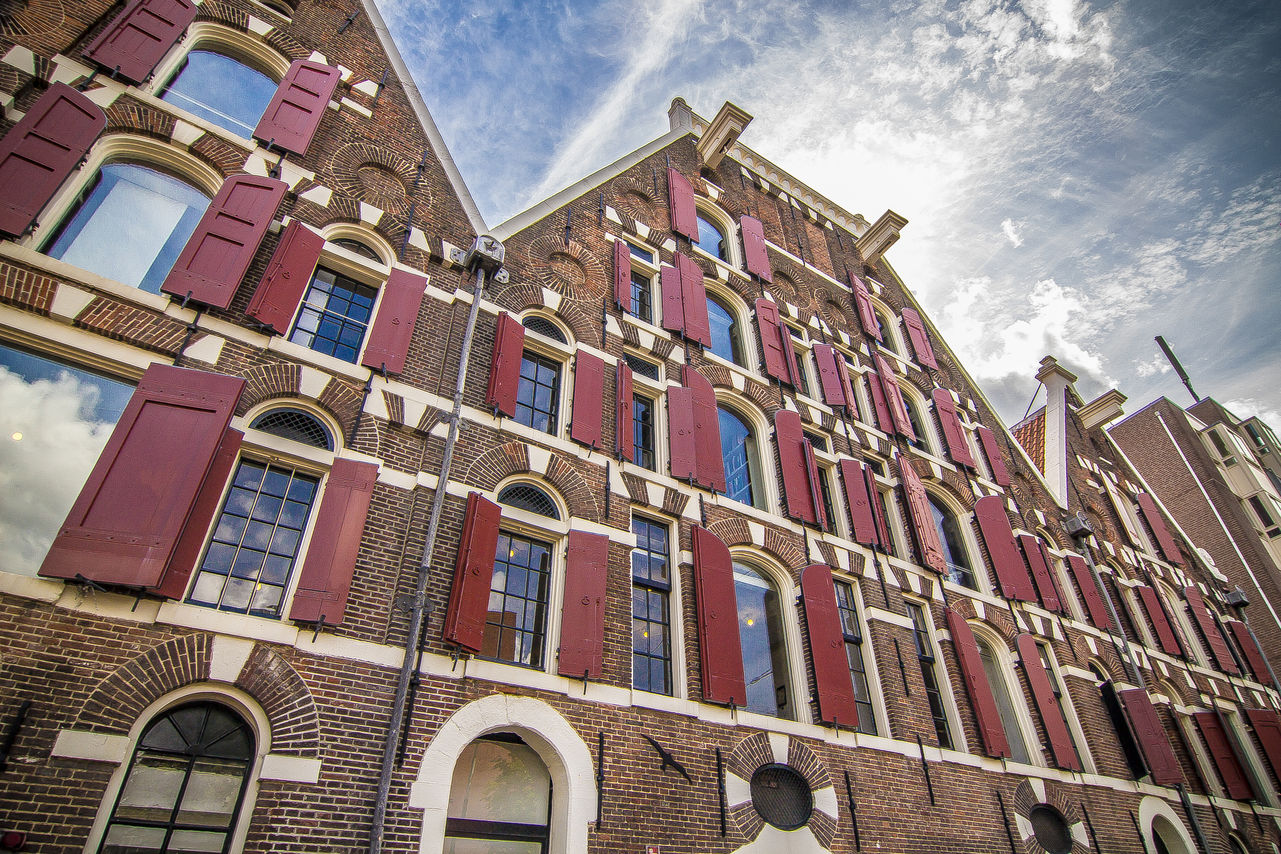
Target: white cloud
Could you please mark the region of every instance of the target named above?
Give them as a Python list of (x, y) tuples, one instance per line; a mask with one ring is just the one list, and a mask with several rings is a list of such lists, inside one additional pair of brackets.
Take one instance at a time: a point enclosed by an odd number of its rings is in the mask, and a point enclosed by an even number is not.
[(1011, 218), (1005, 218), (1001, 224), (1002, 232), (1014, 248), (1022, 247), (1024, 241), (1019, 232), (1024, 223), (1015, 223)]
[(1145, 378), (1160, 374), (1166, 374), (1172, 372), (1172, 367), (1163, 356), (1157, 356), (1146, 362), (1140, 361), (1135, 364), (1135, 371), (1138, 376)]
[(1259, 418), (1276, 432), (1281, 428), (1281, 412), (1271, 406), (1269, 402), (1253, 397), (1247, 398), (1237, 398), (1225, 401), (1223, 405), (1237, 417), (1243, 419), (1255, 416)]

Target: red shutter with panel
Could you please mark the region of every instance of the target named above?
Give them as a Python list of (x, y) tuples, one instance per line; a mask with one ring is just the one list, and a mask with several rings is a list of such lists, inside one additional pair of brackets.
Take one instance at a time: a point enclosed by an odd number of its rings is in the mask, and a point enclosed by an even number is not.
[(790, 355), (790, 340), (786, 340), (776, 303), (761, 297), (755, 301), (756, 323), (767, 375), (783, 382), (791, 383), (791, 375), (787, 361)]
[(1044, 727), (1057, 768), (1081, 771), (1082, 766), (1051, 684), (1049, 676), (1041, 659), (1035, 638), (1031, 634), (1023, 633), (1016, 638), (1016, 645), (1025, 674)]
[(286, 228), (247, 309), (247, 314), (272, 329), (273, 333), (282, 335), (287, 332), (317, 265), (325, 242), (323, 237), (296, 220), (292, 220)]
[(1018, 538), (1028, 565), (1031, 569), (1033, 579), (1042, 604), (1048, 611), (1061, 611), (1062, 605), (1057, 588), (1054, 581), (1048, 558), (1043, 550), (1043, 544), (1035, 537), (1021, 533)]
[(851, 367), (842, 355), (838, 353), (837, 358), (839, 369), (839, 377), (842, 387), (845, 405), (849, 415), (858, 418), (859, 414), (858, 402), (855, 394), (851, 377)]
[(964, 617), (950, 607), (945, 609), (947, 622), (953, 645), (957, 655), (966, 689), (974, 711), (979, 732), (986, 755), (994, 757), (1011, 757), (1012, 753), (1001, 721), (994, 696), (984, 668), (974, 634)]
[(869, 290), (861, 278), (851, 272), (850, 279), (855, 303), (862, 327), (867, 335), (879, 341), (883, 340), (879, 322), (876, 317), (873, 304)]
[(517, 319), (505, 312), (500, 312), (498, 317), (485, 402), (497, 411), (510, 417), (515, 415), (525, 334), (525, 329)]
[(985, 496), (978, 499), (974, 506), (974, 513), (998, 579), (1002, 594), (1008, 598), (1029, 602), (1036, 602), (1036, 595), (1026, 565), (1016, 543), (1003, 498), (996, 496)]
[(146, 370), (44, 560), (39, 575), (70, 579), (79, 575), (96, 582), (146, 588), (158, 586), (171, 559), (217, 455), (245, 383), (237, 377), (154, 364)]
[(851, 520), (854, 540), (866, 546), (875, 546), (880, 544), (871, 497), (873, 493), (866, 479), (873, 476), (861, 462), (851, 459), (842, 459), (839, 463), (842, 483)]
[(270, 178), (248, 175), (236, 175), (226, 180), (206, 210), (163, 283), (161, 290), (181, 299), (188, 296), (205, 305), (224, 309), (228, 307), (248, 269), (287, 189), (285, 182)]
[(667, 171), (669, 204), (672, 230), (685, 236), (696, 243), (699, 237), (694, 189), (688, 179), (676, 169), (669, 167)]
[(1136, 501), (1143, 516), (1153, 533), (1163, 557), (1171, 563), (1182, 564), (1181, 552), (1169, 531), (1160, 512), (1151, 496), (1145, 492), (1139, 492), (1136, 497)]
[(812, 347), (818, 370), (824, 403), (833, 406), (843, 406), (847, 404), (846, 389), (848, 385), (848, 378), (842, 381), (845, 369), (844, 362), (832, 345), (816, 343)]
[(427, 283), (426, 277), (418, 273), (398, 268), (393, 268), (384, 287), (362, 359), (360, 364), (378, 371), (399, 374), (403, 371)]
[(852, 729), (858, 726), (856, 701), (835, 592), (835, 588), (830, 567), (824, 564), (812, 564), (803, 571), (801, 579), (802, 598), (813, 666), (820, 721)]
[(1223, 636), (1208, 609), (1200, 590), (1194, 586), (1187, 586), (1183, 592), (1195, 620), (1219, 667), (1225, 673), (1236, 674), (1240, 672)]
[(960, 421), (956, 406), (950, 391), (937, 387), (932, 393), (933, 399), (947, 447), (948, 455), (953, 462), (974, 469), (975, 462), (968, 443), (965, 439), (964, 429)]
[(692, 481), (697, 478), (698, 464), (695, 434), (694, 395), (691, 389), (683, 386), (674, 386), (668, 388), (667, 397), (669, 440), (669, 460), (671, 476), (676, 479)]
[(609, 538), (605, 535), (571, 530), (568, 536), (558, 669), (560, 675), (572, 678), (600, 678), (603, 667), (603, 643), (608, 567)]
[(291, 66), (255, 128), (254, 137), (275, 147), (300, 156), (304, 155), (329, 105), (342, 74), (337, 68), (308, 60), (295, 60)]
[(684, 334), (686, 323), (684, 305), (684, 296), (681, 273), (678, 267), (664, 264), (660, 269), (660, 285), (662, 305), (662, 328)]
[(872, 401), (877, 427), (883, 432), (891, 436), (895, 433), (894, 423), (890, 416), (889, 408), (884, 395), (883, 388), (878, 374), (873, 370), (865, 374), (869, 391), (869, 395)]
[(575, 357), (574, 393), (570, 434), (572, 439), (595, 449), (603, 448), (603, 427), (604, 361), (599, 357), (584, 350), (577, 350)]
[(761, 221), (751, 216), (743, 216), (740, 220), (740, 227), (742, 236), (746, 266), (749, 273), (757, 275), (766, 282), (772, 282), (772, 271), (769, 262), (763, 228)]
[(1274, 777), (1281, 781), (1281, 714), (1272, 709), (1248, 709), (1244, 710), (1272, 769)]
[(1093, 574), (1083, 558), (1075, 554), (1068, 554), (1067, 561), (1070, 569), (1076, 581), (1086, 607), (1089, 622), (1096, 627), (1106, 631), (1110, 625), (1108, 610), (1096, 583)]
[(912, 349), (919, 364), (937, 369), (938, 365), (932, 350), (930, 342), (921, 317), (915, 309), (904, 307), (900, 313), (907, 329)]
[(720, 440), (719, 417), (714, 389), (709, 381), (693, 367), (685, 365), (682, 376), (684, 384), (692, 392), (696, 479), (699, 483), (718, 492), (726, 492), (727, 486)]
[(290, 610), (290, 619), (310, 623), (322, 622), (332, 626), (342, 622), (373, 490), (377, 479), (378, 465), (366, 462), (340, 458), (335, 460), (329, 473), (316, 518), (311, 539)]
[(693, 526), (692, 539), (703, 699), (707, 702), (729, 705), (744, 706), (746, 697), (732, 558), (725, 543), (705, 528)]
[(482, 497), (479, 493), (471, 492), (468, 497), (451, 591), (443, 629), (443, 639), (450, 643), (475, 652), (482, 648), (490, 595), (501, 517), (501, 506)]
[(621, 358), (616, 364), (616, 390), (615, 427), (616, 451), (619, 457), (628, 461), (634, 461), (635, 452), (634, 441), (633, 408), (634, 403), (633, 390), (633, 371)]
[(131, 0), (124, 10), (114, 18), (102, 32), (84, 51), (84, 55), (110, 72), (117, 69), (115, 76), (133, 84), (140, 84), (149, 77), (159, 62), (182, 36), (197, 14), (196, 5), (190, 0)]
[(675, 260), (680, 274), (686, 337), (708, 348), (712, 344), (703, 271), (693, 259), (679, 252), (675, 252)]
[(906, 456), (900, 456), (898, 460), (906, 501), (913, 525), (922, 565), (944, 575), (949, 572), (939, 539), (928, 497), (921, 480)]
[(616, 240), (614, 246), (614, 300), (617, 306), (625, 311), (631, 309), (631, 275), (632, 271), (631, 262), (631, 250), (627, 243), (622, 240)]
[(805, 457), (811, 501), (814, 507), (818, 525), (825, 531), (834, 529), (835, 520), (828, 520), (826, 509), (823, 502), (820, 475), (812, 445), (808, 438), (805, 438), (802, 445), (803, 452)]
[(795, 389), (800, 389), (802, 385), (801, 373), (796, 351), (793, 347), (793, 340), (790, 328), (784, 322), (780, 321), (779, 328), (779, 334), (785, 350), (785, 364), (788, 374), (786, 381)]
[(1235, 800), (1249, 800), (1255, 795), (1243, 768), (1235, 746), (1230, 739), (1219, 713), (1216, 711), (1197, 712), (1192, 715), (1201, 733), (1229, 797)]
[(102, 109), (83, 94), (61, 82), (50, 86), (18, 123), (12, 127), (0, 142), (0, 233), (18, 237), (23, 235), (65, 180), (77, 167), (106, 125), (106, 117)]
[(1151, 776), (1152, 782), (1158, 785), (1176, 785), (1184, 781), (1183, 772), (1159, 716), (1146, 691), (1142, 687), (1117, 691), (1118, 696)]
[(910, 441), (915, 441), (917, 437), (911, 423), (903, 396), (899, 387), (895, 373), (889, 363), (881, 355), (877, 354), (875, 359), (888, 410), (896, 431)]
[(804, 450), (805, 439), (799, 414), (791, 410), (781, 409), (775, 413), (775, 432), (788, 516), (810, 523), (817, 523), (818, 519), (815, 509), (808, 475), (806, 458)]
[(1001, 486), (1006, 487), (1011, 486), (1011, 479), (1002, 457), (998, 441), (993, 431), (979, 424), (975, 429), (988, 461), (994, 482)]
[(1256, 679), (1261, 685), (1273, 685), (1267, 663), (1249, 628), (1244, 622), (1229, 620), (1227, 624)]
[(1136, 588), (1148, 617), (1149, 622), (1157, 636), (1161, 649), (1169, 655), (1178, 656), (1183, 656), (1184, 652), (1165, 611), (1159, 593), (1152, 587), (1145, 585), (1141, 585)]

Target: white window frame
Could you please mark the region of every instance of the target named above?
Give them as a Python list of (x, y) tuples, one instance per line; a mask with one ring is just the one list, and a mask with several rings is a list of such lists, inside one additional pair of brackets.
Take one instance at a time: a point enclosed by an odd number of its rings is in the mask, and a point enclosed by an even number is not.
[[(623, 461), (628, 465), (652, 475), (657, 475), (667, 471), (668, 451), (667, 436), (666, 392), (668, 384), (664, 379), (664, 364), (654, 363), (658, 368), (658, 380), (652, 379), (632, 371), (633, 395), (639, 391), (654, 402), (654, 465), (652, 469), (642, 466), (638, 463)], [(633, 429), (634, 408), (628, 408), (628, 428)], [(645, 362), (653, 363), (650, 359), (638, 353), (626, 353)]]
[(773, 441), (773, 429), (766, 421), (764, 416), (756, 406), (730, 392), (718, 388), (716, 396), (717, 407), (728, 409), (746, 424), (755, 441), (756, 451), (754, 457), (749, 455), (748, 465), (753, 487), (754, 503), (749, 505), (731, 498), (718, 492), (717, 501), (729, 501), (736, 506), (749, 507), (773, 515), (781, 505), (781, 497), (778, 493), (778, 476), (773, 465), (774, 454), (768, 444)]
[[(930, 601), (913, 596), (904, 596), (904, 601), (920, 608), (923, 616), (929, 641), (934, 658), (933, 669), (942, 701), (952, 743), (951, 751), (959, 753), (969, 753), (969, 748), (956, 699), (956, 694), (947, 665), (943, 658), (940, 643), (941, 634), (934, 621)], [(925, 702), (926, 715), (931, 715), (931, 730), (933, 727), (932, 713), (928, 710), (928, 698)], [(911, 618), (909, 613), (908, 620), (910, 625)], [(950, 632), (946, 636), (951, 639)]]
[(811, 723), (807, 674), (802, 657), (802, 638), (796, 608), (792, 606), (801, 593), (790, 574), (782, 569), (773, 558), (756, 548), (730, 547), (732, 564), (744, 564), (765, 576), (774, 586), (779, 596), (780, 607), (789, 673), (786, 685), (789, 693), (789, 703), (795, 713), (793, 718), (785, 718), (755, 713), (742, 708), (738, 712), (740, 719), (747, 715), (747, 721), (753, 721), (767, 729), (776, 728), (765, 722), (782, 720), (798, 723)]
[[(1016, 671), (1014, 658), (1004, 640), (985, 626), (970, 620), (970, 626), (979, 642), (987, 644), (992, 651), (999, 674), (1004, 683), (1004, 688), (1009, 698), (1019, 732), (1015, 734), (1022, 742), (1033, 766), (1046, 766), (1044, 748), (1035, 736), (1037, 731), (1029, 710), (1029, 705)], [(1012, 733), (1005, 732), (1008, 741)], [(998, 686), (992, 686), (994, 692)]]
[(742, 297), (714, 280), (709, 280), (705, 275), (704, 282), (707, 300), (718, 302), (734, 319), (734, 323), (738, 330), (740, 348), (743, 364), (739, 364), (716, 353), (709, 347), (703, 348), (703, 356), (709, 360), (727, 367), (754, 379), (760, 380), (761, 376), (758, 370), (760, 359), (755, 345), (752, 320)]
[[(672, 694), (668, 695), (645, 691), (633, 687), (630, 678), (629, 683), (633, 704), (641, 706), (663, 706), (665, 702), (684, 700), (688, 695), (685, 649), (679, 533), (679, 521), (649, 507), (637, 509), (634, 505), (629, 512), (629, 535), (631, 517), (639, 515), (650, 523), (666, 526), (668, 534), (669, 579), (670, 587), (668, 594), (669, 636), (671, 663)], [(629, 549), (628, 584), (635, 583), (631, 579), (630, 554)], [(633, 541), (631, 549), (636, 548)]]
[(1052, 676), (1059, 687), (1059, 704), (1067, 726), (1071, 733), (1073, 743), (1085, 773), (1096, 773), (1096, 767), (1091, 754), (1088, 741), (1082, 728), (1069, 687), (1052, 645), (1049, 641), (1038, 638), (1035, 642), (1038, 648), (1044, 651), (1053, 671)]
[[(361, 363), (386, 293), (386, 284), (392, 268), (391, 264), (382, 264), (329, 241), (344, 238), (361, 240), (376, 251), (381, 251), (380, 240), (375, 240), (365, 231), (326, 229), (327, 236), (318, 260), (303, 291), (287, 329), (272, 342), (304, 360), (316, 362), (322, 367), (331, 367), (342, 373), (363, 370)], [(292, 340), (292, 336), (306, 304), (306, 294), (316, 273), (321, 267), (378, 290), (355, 362), (349, 362)]]
[(713, 201), (705, 197), (695, 197), (695, 206), (697, 215), (712, 222), (721, 231), (729, 258), (723, 260), (703, 250), (695, 243), (691, 242), (691, 251), (711, 260), (717, 265), (730, 269), (741, 274), (744, 264), (738, 225)]
[(860, 581), (857, 577), (836, 574), (833, 579), (837, 582), (848, 584), (852, 589), (856, 615), (863, 641), (860, 647), (866, 677), (869, 687), (877, 732), (876, 737), (891, 738), (892, 732), (887, 714), (884, 687), (881, 680), (878, 664), (866, 615), (866, 606)]

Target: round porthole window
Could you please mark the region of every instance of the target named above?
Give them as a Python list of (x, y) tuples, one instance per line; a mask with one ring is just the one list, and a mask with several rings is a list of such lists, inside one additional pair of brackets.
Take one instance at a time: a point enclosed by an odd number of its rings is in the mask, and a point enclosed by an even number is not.
[(790, 766), (783, 764), (768, 764), (760, 767), (755, 771), (750, 782), (751, 797), (754, 808), (764, 821), (773, 826), (786, 831), (797, 830), (808, 823), (814, 808), (813, 794), (804, 776)]
[(1071, 854), (1073, 842), (1070, 830), (1063, 816), (1055, 808), (1042, 804), (1032, 808), (1029, 817), (1036, 841), (1050, 854)]

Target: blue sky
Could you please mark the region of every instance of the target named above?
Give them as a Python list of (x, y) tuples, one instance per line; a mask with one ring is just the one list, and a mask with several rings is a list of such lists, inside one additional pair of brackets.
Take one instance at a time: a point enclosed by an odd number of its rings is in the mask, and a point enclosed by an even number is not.
[(1163, 393), (1185, 406), (1191, 402), (1152, 341), (1162, 333), (1180, 355), (1198, 391), (1281, 427), (1281, 66), (1281, 5), (1274, 2), (1203, 3), (1175, 0), (995, 2), (991, 0), (832, 0), (652, 0), (648, 3), (377, 0), (470, 189), (491, 226), (667, 131), (666, 106), (678, 94), (705, 117), (729, 99), (755, 116), (742, 141), (841, 205), (872, 220), (890, 207), (910, 220), (889, 259), (1006, 420), (1018, 421), (1037, 387), (1033, 375), (1042, 355), (1052, 354), (1082, 377), (1077, 387), (1087, 399), (1113, 386), (1130, 396), (1129, 412)]

